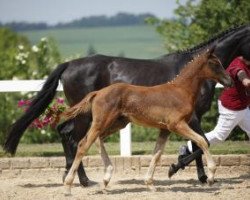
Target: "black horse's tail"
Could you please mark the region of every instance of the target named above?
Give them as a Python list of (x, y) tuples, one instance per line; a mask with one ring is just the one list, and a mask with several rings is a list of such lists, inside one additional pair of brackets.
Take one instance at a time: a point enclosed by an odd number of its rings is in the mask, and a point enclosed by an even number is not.
[(12, 155), (15, 154), (19, 141), (27, 127), (33, 122), (33, 120), (43, 113), (53, 99), (56, 93), (56, 90), (58, 86), (60, 78), (62, 74), (67, 67), (69, 63), (63, 63), (58, 66), (50, 75), (47, 79), (41, 90), (40, 90), (32, 101), (30, 106), (26, 112), (12, 125), (8, 134), (7, 138), (3, 147), (5, 151), (12, 154)]

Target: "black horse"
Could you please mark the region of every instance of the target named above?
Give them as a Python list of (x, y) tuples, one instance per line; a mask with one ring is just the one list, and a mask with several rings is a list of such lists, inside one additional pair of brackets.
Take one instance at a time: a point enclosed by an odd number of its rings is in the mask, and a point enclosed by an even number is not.
[[(224, 67), (227, 67), (234, 58), (242, 54), (243, 51), (250, 52), (249, 40), (250, 40), (250, 25), (242, 25), (227, 30), (219, 34), (207, 41), (187, 50), (165, 55), (159, 58), (147, 60), (141, 59), (133, 59), (100, 55), (95, 55), (70, 61), (59, 65), (49, 76), (42, 89), (33, 100), (29, 109), (12, 125), (4, 147), (5, 151), (15, 154), (20, 139), (26, 129), (33, 120), (43, 113), (56, 94), (56, 90), (59, 80), (62, 82), (65, 95), (70, 105), (76, 104), (87, 94), (92, 91), (97, 90), (117, 82), (124, 82), (136, 85), (152, 86), (166, 82), (174, 78), (180, 72), (181, 68), (197, 54), (209, 47), (216, 44), (214, 53), (221, 61)], [(91, 122), (91, 116), (81, 116), (71, 121), (59, 125), (58, 129), (61, 136), (66, 158), (66, 174), (72, 163), (76, 152), (77, 142), (86, 134)], [(206, 81), (202, 88), (191, 120), (190, 125), (194, 130), (204, 136), (200, 123), (203, 114), (209, 110), (215, 89), (215, 82), (211, 81)], [(205, 182), (207, 177), (204, 170), (200, 151), (188, 159), (184, 159), (179, 168), (183, 167), (196, 158), (198, 177), (201, 182)], [(80, 165), (78, 172), (79, 179), (82, 185), (86, 186), (89, 182), (84, 170), (83, 165)], [(159, 137), (165, 137), (164, 130), (160, 130)], [(126, 125), (126, 122), (121, 121), (121, 124)]]

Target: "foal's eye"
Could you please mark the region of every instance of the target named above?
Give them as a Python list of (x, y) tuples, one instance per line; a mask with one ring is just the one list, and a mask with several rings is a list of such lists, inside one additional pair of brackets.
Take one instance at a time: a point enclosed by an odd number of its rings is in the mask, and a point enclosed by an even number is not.
[(213, 71), (220, 71), (220, 66), (222, 65), (218, 62), (213, 61), (209, 63), (210, 67)]

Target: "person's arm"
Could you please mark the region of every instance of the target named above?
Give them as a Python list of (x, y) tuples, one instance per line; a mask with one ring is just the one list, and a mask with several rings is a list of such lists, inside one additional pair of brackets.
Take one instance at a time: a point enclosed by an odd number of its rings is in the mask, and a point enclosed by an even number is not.
[(245, 71), (241, 70), (237, 73), (238, 80), (239, 79), (245, 87), (250, 87), (250, 79), (247, 75)]

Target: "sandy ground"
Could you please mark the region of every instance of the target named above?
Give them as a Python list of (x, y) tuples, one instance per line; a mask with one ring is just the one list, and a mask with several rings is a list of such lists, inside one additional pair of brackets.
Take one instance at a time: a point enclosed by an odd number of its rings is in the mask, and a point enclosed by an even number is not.
[(196, 178), (196, 174), (194, 169), (190, 169), (182, 171), (175, 175), (171, 180), (167, 178), (166, 168), (162, 169), (156, 169), (155, 180), (156, 192), (151, 192), (144, 184), (143, 178), (146, 171), (142, 170), (140, 173), (131, 171), (121, 174), (117, 173), (114, 174), (108, 187), (105, 193), (101, 190), (103, 172), (102, 169), (88, 169), (87, 172), (91, 179), (100, 183), (88, 188), (84, 188), (79, 185), (77, 177), (75, 180), (71, 196), (65, 196), (63, 193), (64, 190), (61, 178), (64, 170), (51, 170), (53, 169), (42, 170), (2, 171), (0, 175), (0, 199), (3, 200), (15, 199), (30, 200), (48, 200), (53, 199), (57, 200), (72, 199), (82, 199), (101, 200), (105, 199), (110, 200), (123, 200), (127, 199), (132, 200), (136, 199), (141, 200), (156, 199), (154, 200), (167, 199), (171, 200), (176, 199), (193, 199), (197, 200), (204, 199), (221, 199), (234, 200), (239, 199), (243, 200), (250, 199), (250, 171), (249, 166), (242, 167), (218, 168), (216, 174), (216, 182), (213, 186), (201, 185)]

